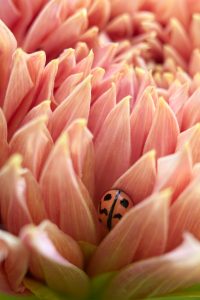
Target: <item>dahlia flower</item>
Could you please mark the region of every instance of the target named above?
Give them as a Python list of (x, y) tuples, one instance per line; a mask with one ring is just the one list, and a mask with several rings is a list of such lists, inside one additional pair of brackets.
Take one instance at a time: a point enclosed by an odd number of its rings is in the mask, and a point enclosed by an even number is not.
[(15, 296), (26, 295), (32, 299), (31, 294), (40, 299), (115, 299), (119, 300), (146, 299), (170, 294), (182, 297), (199, 293), (198, 285), (196, 291), (186, 289), (200, 283), (200, 66), (200, 2), (193, 0), (170, 0), (166, 1), (144, 0), (127, 1), (119, 0), (0, 0), (0, 205), (0, 292)]

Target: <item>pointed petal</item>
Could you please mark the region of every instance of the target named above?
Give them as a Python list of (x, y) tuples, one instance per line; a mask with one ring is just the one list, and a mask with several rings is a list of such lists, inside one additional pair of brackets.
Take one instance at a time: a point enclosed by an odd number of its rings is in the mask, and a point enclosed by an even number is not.
[[(132, 156), (132, 162), (135, 162), (142, 154), (144, 145), (148, 134), (151, 127), (154, 114), (155, 110), (155, 107), (152, 96), (151, 97), (153, 87), (147, 87), (144, 92), (143, 94), (133, 109), (130, 120), (131, 128), (131, 134)], [(143, 116), (143, 118), (140, 117)]]
[(200, 53), (199, 49), (195, 49), (195, 51), (194, 49), (190, 58), (189, 65), (189, 72), (193, 77), (196, 73), (200, 72), (200, 61), (199, 63), (200, 57)]
[(56, 140), (61, 133), (71, 122), (77, 118), (83, 118), (87, 120), (88, 118), (90, 106), (91, 96), (91, 76), (88, 76), (85, 80), (80, 83), (75, 89), (54, 111), (50, 120), (49, 124), (49, 128), (51, 133), (54, 140)]
[[(68, 140), (66, 135), (62, 135), (58, 140), (49, 157), (42, 173), (40, 183), (42, 190), (46, 208), (49, 219), (55, 223), (65, 232), (77, 240), (84, 240), (93, 243), (97, 242), (97, 235), (95, 222), (96, 214), (92, 202), (83, 185), (75, 173), (70, 156)], [(85, 192), (83, 195), (83, 189)]]
[(44, 205), (44, 201), (42, 197), (41, 189), (38, 183), (32, 174), (28, 169), (24, 169), (26, 170), (23, 170), (22, 177), (24, 178), (26, 186), (25, 191), (26, 202), (27, 208), (31, 216), (31, 218), (34, 224), (40, 224), (41, 221), (47, 218), (47, 216)]
[(200, 46), (200, 39), (199, 35), (200, 25), (200, 17), (199, 13), (193, 14), (192, 16), (192, 20), (190, 26), (190, 37), (192, 41), (193, 47), (195, 48), (199, 48)]
[(58, 61), (56, 58), (55, 60), (51, 60), (48, 64), (44, 69), (39, 83), (37, 91), (38, 91), (36, 98), (34, 102), (34, 105), (36, 105), (47, 99), (53, 100), (53, 94), (55, 78), (58, 70)]
[(172, 18), (171, 20), (170, 18), (169, 31), (170, 29), (169, 43), (172, 47), (176, 49), (185, 59), (188, 59), (190, 55), (191, 49), (191, 43), (186, 31), (184, 27), (180, 22), (180, 21), (174, 18)]
[(89, 281), (87, 275), (79, 268), (72, 264), (59, 253), (53, 243), (48, 236), (48, 234), (44, 232), (37, 228), (31, 227), (33, 226), (29, 226), (24, 228), (21, 234), (21, 237), (24, 243), (28, 248), (31, 253), (30, 262), (30, 268), (33, 274), (37, 276), (34, 271), (37, 268), (42, 271), (42, 278), (38, 278), (45, 281), (49, 287), (64, 294), (78, 297), (86, 295), (88, 291), (89, 285)]
[(199, 105), (200, 101), (200, 88), (198, 88), (191, 96), (185, 104), (183, 112), (183, 119), (182, 126), (182, 130), (184, 130), (194, 125), (198, 122), (200, 121)]
[(75, 67), (76, 63), (75, 50), (71, 48), (64, 50), (61, 54), (58, 59), (59, 61), (58, 70), (55, 81), (55, 87), (58, 88), (66, 78), (70, 75), (73, 68)]
[(0, 167), (2, 166), (8, 157), (9, 153), (9, 147), (7, 141), (7, 125), (5, 117), (2, 110), (0, 108)]
[(90, 52), (88, 47), (86, 43), (82, 42), (78, 42), (76, 45), (75, 50), (76, 61), (79, 62), (85, 58), (87, 55), (88, 57), (89, 52)]
[[(46, 58), (45, 54), (42, 50), (38, 52), (32, 53), (31, 54), (21, 53), (24, 58), (24, 62), (26, 65), (27, 70), (32, 81), (32, 87), (26, 95), (21, 95), (18, 102), (14, 105), (16, 105), (16, 110), (13, 111), (13, 115), (9, 122), (8, 131), (9, 135), (9, 139), (17, 129), (31, 107), (33, 103), (37, 89), (38, 84), (45, 64)], [(12, 91), (12, 87), (10, 87), (11, 89), (10, 93), (14, 92), (18, 94), (16, 95), (20, 94), (18, 90), (16, 91)], [(23, 77), (21, 76), (24, 74), (18, 74), (15, 79), (18, 83), (19, 78), (18, 80), (17, 76)], [(8, 104), (10, 100), (11, 101), (10, 105), (12, 105), (13, 98), (8, 98)], [(20, 89), (22, 87), (17, 85), (16, 89)], [(15, 97), (15, 95), (10, 94), (10, 96)], [(23, 75), (26, 76), (26, 74)], [(25, 76), (24, 79), (25, 81)]]
[(157, 175), (155, 187), (155, 191), (159, 191), (169, 187), (173, 189), (173, 200), (175, 200), (178, 196), (185, 188), (190, 181), (192, 177), (192, 162), (190, 149), (187, 143), (182, 150), (178, 152), (172, 155), (171, 155), (158, 159), (157, 166)]
[(117, 44), (115, 43), (111, 43), (102, 47), (98, 47), (98, 48), (94, 50), (94, 55), (95, 53), (94, 60), (94, 67), (97, 67), (108, 68), (114, 57), (116, 53), (117, 49)]
[(120, 14), (120, 15), (113, 19), (108, 25), (106, 29), (106, 30), (111, 37), (114, 38), (121, 38), (128, 37), (132, 36), (133, 32), (133, 28), (131, 16), (128, 14)]
[(180, 87), (176, 87), (176, 88), (170, 96), (168, 101), (169, 103), (169, 105), (172, 109), (174, 113), (175, 114), (180, 127), (181, 127), (183, 115), (184, 106), (189, 97), (188, 94), (189, 86), (187, 81), (185, 84), (180, 85)]
[(27, 51), (32, 52), (39, 47), (37, 46), (40, 45), (42, 41), (56, 29), (58, 28), (61, 23), (65, 18), (67, 16), (68, 8), (66, 1), (62, 0), (52, 0), (54, 1), (49, 1), (49, 2), (40, 13), (35, 20), (28, 31), (23, 44), (23, 48)]
[(46, 121), (44, 117), (40, 117), (30, 122), (17, 131), (14, 135), (10, 142), (10, 150), (12, 154), (16, 152), (22, 154), (23, 158), (23, 166), (27, 167), (32, 171), (36, 178), (39, 178), (40, 173), (44, 163), (52, 147), (52, 141), (49, 133), (46, 127), (45, 123)]
[(165, 101), (164, 99), (160, 99), (158, 104), (156, 110), (151, 128), (149, 133), (145, 144), (143, 153), (155, 148), (158, 159), (160, 157), (174, 152), (176, 146), (179, 129), (178, 124), (173, 112), (172, 111), (169, 106)]
[(94, 191), (94, 167), (95, 163), (94, 158), (94, 151), (92, 139), (93, 137), (89, 131), (86, 126), (87, 122), (83, 119), (77, 119), (70, 125), (67, 131), (69, 138), (69, 143), (70, 151), (74, 169), (76, 173), (80, 178), (90, 192), (93, 197)]
[(196, 238), (200, 239), (200, 224), (199, 220), (200, 206), (199, 197), (200, 199), (200, 190), (199, 186), (200, 182), (200, 176), (198, 175), (187, 187), (179, 196), (175, 202), (170, 208), (169, 229), (168, 246), (168, 250), (172, 249), (178, 245), (179, 245), (182, 239), (183, 232), (191, 232)]
[(0, 230), (0, 263), (4, 265), (4, 269), (5, 275), (11, 289), (16, 292), (23, 292), (25, 289), (22, 285), (23, 278), (25, 277), (28, 267), (28, 252), (25, 248), (24, 246), (19, 239), (14, 236), (13, 236), (7, 232)]
[(130, 141), (130, 115), (129, 97), (126, 97), (113, 109), (111, 111), (104, 122), (98, 135), (95, 142), (95, 168), (97, 196), (98, 198), (101, 197), (101, 194), (111, 187), (115, 180), (120, 176), (127, 170), (130, 165), (130, 156), (131, 152)]
[[(10, 71), (10, 67), (12, 59), (12, 56), (17, 46), (17, 43), (13, 34), (12, 33), (1, 20), (0, 22), (0, 47), (1, 51), (0, 56), (1, 61), (0, 70), (1, 77), (0, 80), (0, 103), (1, 107), (3, 105), (6, 88)], [(1, 14), (6, 6), (5, 2), (4, 4), (1, 5)]]
[(150, 151), (142, 156), (135, 164), (131, 167), (119, 178), (117, 180), (113, 185), (113, 188), (118, 189), (124, 191), (129, 195), (135, 205), (136, 204), (138, 203), (152, 193), (155, 182), (156, 176), (156, 168), (155, 153), (154, 151)]
[(55, 93), (55, 100), (57, 104), (61, 104), (73, 91), (76, 87), (81, 81), (83, 78), (83, 74), (81, 73), (76, 73), (78, 74), (73, 74), (70, 76), (66, 78), (58, 88)]
[(200, 162), (200, 125), (198, 122), (196, 125), (192, 127), (187, 130), (182, 132), (178, 137), (176, 152), (183, 148), (186, 143), (189, 145), (191, 151), (192, 159), (193, 164)]
[[(103, 240), (96, 250), (90, 262), (88, 271), (92, 276), (103, 272), (105, 272), (117, 270), (131, 263), (135, 258), (140, 259), (162, 254), (164, 252), (166, 244), (168, 223), (168, 208), (171, 192), (168, 190), (157, 194), (153, 195), (131, 209)], [(151, 242), (148, 238), (151, 237)]]
[(123, 270), (113, 279), (109, 287), (105, 296), (105, 299), (109, 299), (112, 297), (117, 300), (130, 299), (143, 299), (149, 296), (150, 298), (156, 296), (165, 295), (179, 289), (188, 287), (200, 282), (200, 272), (199, 268), (200, 258), (200, 248), (199, 241), (195, 239), (191, 236), (187, 234), (183, 243), (175, 250), (162, 256), (153, 258), (135, 263)]
[(27, 207), (26, 202), (26, 195), (25, 197), (26, 189), (26, 184), (24, 179), (21, 175), (22, 170), (21, 167), (21, 156), (15, 155), (8, 161), (0, 171), (0, 200), (1, 222), (5, 225), (6, 229), (14, 234), (18, 234), (19, 231), (23, 225), (33, 222)]
[(44, 116), (46, 119), (48, 124), (48, 121), (52, 113), (50, 106), (51, 102), (50, 100), (46, 100), (35, 106), (28, 112), (20, 125), (20, 127), (24, 125), (29, 123), (29, 122), (33, 120)]
[(83, 73), (83, 78), (84, 78), (90, 74), (94, 59), (94, 55), (93, 50), (91, 50), (88, 55), (77, 64), (75, 68), (74, 68), (72, 73)]
[[(44, 41), (41, 46), (50, 57), (55, 57), (65, 49), (68, 48), (74, 44), (80, 36), (87, 28), (88, 22), (87, 17), (87, 13), (86, 9), (81, 9), (64, 21), (61, 26), (58, 27), (58, 29), (53, 31)], [(68, 32), (68, 34), (65, 33)], [(59, 35), (59, 40), (58, 38)]]
[(103, 28), (105, 26), (109, 19), (110, 15), (110, 2), (107, 0), (102, 0), (101, 2), (97, 0), (95, 0), (90, 7), (88, 13), (88, 17), (90, 26), (95, 25), (99, 28)]
[(42, 232), (43, 232), (47, 233), (48, 237), (54, 245), (58, 252), (66, 259), (71, 263), (82, 269), (83, 267), (83, 255), (81, 251), (80, 247), (76, 241), (74, 240), (68, 235), (62, 232), (56, 225), (52, 223), (48, 220), (44, 220), (37, 228)]
[(116, 103), (116, 88), (114, 83), (113, 83), (110, 89), (109, 89), (98, 98), (91, 107), (90, 112), (88, 126), (94, 135), (94, 137), (96, 137), (101, 128), (101, 127), (107, 116), (114, 107)]
[(33, 87), (33, 82), (27, 66), (26, 58), (25, 54), (21, 49), (17, 49), (15, 52), (13, 59), (13, 64), (11, 72), (5, 97), (3, 108), (4, 113), (6, 117), (7, 121), (9, 121), (20, 104), (23, 99), (27, 94)]

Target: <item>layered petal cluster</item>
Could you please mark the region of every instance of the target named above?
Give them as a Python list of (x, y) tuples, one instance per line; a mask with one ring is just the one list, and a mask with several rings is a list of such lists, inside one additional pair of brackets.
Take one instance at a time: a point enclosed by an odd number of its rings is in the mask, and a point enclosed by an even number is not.
[[(193, 0), (148, 1), (142, 0), (125, 2), (121, 0), (36, 0), (0, 0), (0, 224), (0, 291), (8, 293), (35, 293), (34, 284), (48, 287), (54, 293), (80, 299), (91, 297), (94, 278), (111, 272), (111, 278), (102, 292), (101, 299), (136, 299), (164, 295), (200, 282), (200, 135), (200, 36), (200, 4)], [(109, 190), (121, 190), (130, 197), (133, 206), (111, 230), (99, 222), (99, 204), (102, 196)]]

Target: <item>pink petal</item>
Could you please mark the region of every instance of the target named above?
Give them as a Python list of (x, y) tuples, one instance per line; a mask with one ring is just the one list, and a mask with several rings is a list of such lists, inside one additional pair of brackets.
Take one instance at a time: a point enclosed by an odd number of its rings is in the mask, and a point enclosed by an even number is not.
[(23, 155), (23, 166), (27, 167), (32, 171), (36, 178), (39, 178), (40, 173), (44, 163), (52, 147), (52, 141), (49, 133), (46, 127), (45, 122), (46, 122), (45, 117), (40, 117), (30, 122), (17, 131), (14, 135), (10, 142), (10, 147), (11, 153), (17, 152)]
[(193, 77), (196, 73), (200, 72), (200, 63), (199, 61), (200, 57), (200, 53), (199, 49), (195, 49), (195, 51), (194, 49), (190, 58), (189, 65), (189, 72)]
[(84, 78), (90, 74), (94, 59), (94, 54), (92, 50), (91, 50), (88, 55), (79, 62), (76, 66), (76, 67), (73, 68), (73, 72), (71, 73), (83, 73), (83, 78)]
[(67, 132), (69, 136), (69, 143), (70, 151), (74, 169), (76, 173), (80, 178), (85, 185), (92, 197), (94, 193), (94, 167), (95, 163), (94, 158), (94, 149), (92, 140), (93, 136), (89, 131), (86, 126), (86, 120), (82, 119), (77, 119), (69, 126)]
[(2, 166), (8, 157), (9, 153), (9, 147), (7, 141), (7, 125), (5, 117), (2, 110), (0, 108), (0, 167)]
[(33, 87), (33, 82), (31, 77), (27, 66), (25, 53), (20, 49), (16, 49), (14, 57), (13, 60), (13, 64), (11, 73), (5, 97), (3, 109), (7, 120), (8, 121), (10, 120), (13, 114), (20, 104), (23, 99), (27, 94)]
[(95, 25), (99, 28), (103, 28), (107, 23), (109, 19), (110, 15), (110, 4), (108, 0), (104, 0), (100, 1), (98, 0), (94, 0), (96, 1), (93, 1), (88, 11), (88, 17), (90, 26)]
[(78, 74), (73, 74), (65, 79), (62, 83), (58, 88), (55, 93), (55, 101), (58, 105), (59, 104), (65, 100), (73, 91), (76, 87), (81, 81), (83, 78), (83, 73), (76, 73)]
[[(0, 261), (3, 266), (3, 271), (11, 289), (16, 292), (23, 292), (25, 288), (23, 287), (22, 282), (26, 274), (28, 266), (28, 253), (27, 251), (19, 239), (13, 236), (7, 232), (0, 230)], [(2, 280), (1, 282), (0, 286), (2, 284)]]
[(95, 143), (95, 164), (96, 172), (95, 170), (96, 180), (96, 193), (98, 198), (108, 189), (112, 186), (116, 179), (120, 176), (127, 170), (130, 165), (130, 156), (131, 152), (130, 141), (130, 115), (129, 117), (130, 110), (129, 101), (129, 97), (122, 99), (116, 107), (112, 109), (105, 120), (97, 137)]
[(113, 19), (108, 25), (106, 29), (106, 30), (111, 37), (114, 38), (118, 38), (131, 37), (133, 33), (133, 27), (131, 17), (129, 14), (122, 14)]
[(32, 174), (28, 169), (25, 169), (22, 174), (23, 179), (24, 178), (26, 186), (25, 188), (25, 192), (26, 202), (27, 208), (31, 216), (33, 223), (37, 225), (38, 224), (42, 221), (47, 218), (47, 215), (44, 206), (44, 202), (42, 196), (41, 189), (38, 183)]
[[(80, 83), (71, 93), (54, 111), (50, 120), (49, 124), (49, 128), (51, 133), (54, 140), (56, 140), (61, 133), (74, 119), (79, 118), (81, 118), (88, 119), (91, 97), (91, 76), (88, 76), (85, 80)], [(59, 118), (59, 122), (57, 121)]]
[(155, 191), (159, 191), (169, 187), (173, 189), (173, 200), (175, 200), (178, 196), (185, 188), (190, 181), (192, 177), (192, 162), (190, 150), (188, 145), (186, 144), (181, 151), (178, 152), (172, 155), (171, 155), (158, 159), (157, 166), (157, 177), (155, 187)]
[(20, 13), (16, 6), (14, 4), (12, 0), (9, 0), (5, 2), (4, 0), (0, 0), (0, 8), (1, 6), (0, 15), (0, 19), (10, 28), (14, 27), (13, 26), (20, 17)]
[(58, 61), (56, 58), (55, 60), (51, 60), (48, 64), (44, 69), (41, 75), (41, 77), (37, 90), (38, 92), (36, 98), (34, 102), (34, 105), (41, 103), (44, 100), (50, 99), (51, 101), (53, 98), (53, 94), (55, 78), (57, 73), (58, 67)]
[(96, 221), (96, 213), (91, 199), (82, 183), (75, 173), (70, 155), (68, 141), (66, 135), (62, 135), (58, 140), (49, 157), (42, 173), (40, 182), (47, 212), (50, 220), (55, 223), (66, 233), (72, 236), (74, 239), (88, 241), (94, 244), (97, 240)]
[(195, 13), (197, 14), (194, 13), (192, 16), (192, 20), (190, 26), (190, 37), (192, 41), (192, 44), (193, 48), (199, 48), (200, 46), (200, 39), (199, 35), (200, 23), (200, 19), (199, 14)]
[(154, 116), (152, 125), (145, 144), (143, 152), (144, 153), (152, 149), (156, 150), (157, 157), (160, 157), (174, 152), (176, 146), (178, 133), (179, 133), (179, 129), (176, 118), (175, 117), (172, 111), (169, 106), (165, 101), (165, 100), (161, 98), (158, 103), (156, 109), (155, 115)]
[(94, 60), (94, 67), (99, 66), (97, 67), (108, 68), (114, 57), (116, 53), (117, 48), (117, 44), (113, 43), (110, 43), (110, 44), (100, 47), (99, 47), (96, 49), (94, 49), (94, 55), (95, 53)]
[(183, 148), (186, 143), (189, 145), (191, 151), (192, 159), (193, 164), (200, 162), (200, 125), (198, 122), (196, 125), (191, 128), (187, 129), (189, 130), (184, 131), (178, 136), (178, 140), (177, 144), (176, 151), (178, 151)]
[(131, 109), (132, 111), (133, 103), (134, 91), (133, 74), (133, 68), (127, 64), (124, 64), (124, 69), (121, 77), (116, 87), (117, 87), (117, 102), (118, 102), (122, 99), (127, 96), (131, 96), (132, 99), (131, 104)]
[(184, 107), (183, 114), (182, 130), (184, 130), (194, 125), (198, 122), (200, 121), (199, 105), (200, 101), (200, 88), (198, 88), (191, 96), (186, 103)]
[(34, 271), (38, 269), (41, 270), (42, 279), (52, 289), (65, 294), (75, 296), (77, 297), (84, 296), (87, 294), (89, 286), (89, 281), (87, 275), (80, 269), (71, 263), (60, 254), (47, 234), (40, 229), (29, 226), (22, 231), (21, 236), (24, 243), (28, 248), (31, 253), (31, 257), (30, 266), (31, 272), (38, 278), (38, 274)]
[(175, 247), (181, 242), (183, 233), (186, 232), (191, 232), (196, 238), (200, 239), (200, 224), (199, 220), (200, 206), (199, 197), (200, 199), (200, 191), (199, 187), (200, 181), (200, 176), (198, 175), (188, 186), (179, 196), (175, 203), (171, 206), (170, 211), (169, 225), (168, 250)]
[[(17, 43), (13, 34), (12, 33), (1, 20), (0, 23), (0, 47), (1, 51), (0, 56), (1, 61), (0, 68), (1, 79), (0, 80), (0, 102), (1, 106), (3, 105), (6, 88), (7, 85), (10, 72), (10, 68), (12, 59), (12, 56), (17, 46)], [(6, 1), (10, 3), (4, 4), (6, 3), (2, 4), (0, 3), (1, 8), (0, 17), (1, 19), (1, 13), (4, 13), (4, 9), (6, 10), (9, 5), (14, 6), (9, 2), (11, 1)]]
[[(162, 254), (164, 252), (166, 244), (168, 221), (168, 206), (171, 194), (169, 190), (153, 195), (131, 209), (103, 240), (96, 250), (90, 262), (88, 271), (92, 276), (103, 272), (105, 272), (117, 270), (131, 263), (135, 258), (140, 259)], [(148, 240), (150, 236), (152, 240)]]
[[(80, 36), (87, 28), (87, 21), (88, 23), (87, 17), (87, 13), (85, 9), (83, 9), (78, 11), (63, 22), (58, 28), (58, 29), (53, 31), (44, 41), (41, 46), (41, 48), (45, 50), (48, 56), (53, 57), (57, 56), (60, 53), (65, 49), (68, 48), (74, 44)], [(65, 33), (67, 32), (68, 34)], [(58, 38), (59, 35), (59, 40)]]
[(38, 227), (38, 229), (42, 232), (43, 232), (47, 233), (48, 237), (54, 245), (58, 252), (66, 259), (71, 263), (75, 265), (80, 268), (83, 268), (83, 255), (79, 246), (77, 242), (74, 240), (68, 235), (62, 232), (56, 225), (52, 223), (48, 220), (44, 220)]
[[(26, 85), (26, 76), (30, 77), (32, 81), (32, 87), (27, 93), (23, 94), (19, 93), (19, 89), (22, 89), (16, 83), (12, 82), (11, 78), (13, 77), (11, 72), (11, 77), (9, 82), (10, 90), (7, 100), (9, 106), (17, 107), (13, 112), (12, 118), (10, 119), (8, 128), (9, 130), (9, 137), (11, 137), (16, 130), (30, 108), (34, 99), (37, 88), (41, 74), (45, 64), (46, 57), (44, 51), (36, 52), (31, 54), (27, 54), (18, 49), (17, 51), (21, 51), (23, 53), (19, 55), (21, 55), (24, 61), (24, 64), (26, 64), (25, 71), (22, 70), (20, 74), (16, 74), (14, 79), (18, 83), (19, 78), (22, 77), (25, 82), (24, 84)], [(16, 85), (17, 91), (12, 89), (12, 84)], [(13, 97), (19, 101), (13, 104)], [(14, 92), (20, 95), (19, 100), (17, 96), (12, 92)], [(15, 69), (13, 66), (13, 74)], [(20, 72), (20, 68), (18, 71)], [(28, 74), (25, 73), (28, 72)]]
[(107, 116), (114, 107), (116, 103), (116, 88), (114, 83), (113, 83), (110, 89), (109, 89), (98, 98), (91, 107), (90, 112), (88, 126), (94, 135), (94, 137), (96, 137), (100, 130), (103, 123)]
[(47, 100), (42, 102), (36, 106), (35, 106), (28, 112), (20, 125), (20, 127), (24, 125), (29, 123), (31, 121), (35, 119), (39, 118), (43, 116), (47, 119), (47, 123), (52, 113), (50, 106), (51, 102), (50, 100)]
[(164, 57), (165, 59), (169, 59), (169, 58), (173, 60), (175, 64), (176, 65), (180, 66), (182, 69), (186, 70), (187, 68), (186, 62), (178, 52), (179, 51), (177, 51), (172, 47), (168, 45), (164, 45), (163, 51), (164, 53)]
[(189, 96), (188, 94), (189, 86), (187, 81), (185, 84), (178, 86), (177, 85), (171, 94), (168, 101), (169, 103), (169, 105), (172, 109), (174, 113), (175, 114), (180, 127), (181, 127), (183, 116), (184, 106)]
[[(151, 97), (152, 93), (153, 86), (152, 88), (151, 86), (146, 88), (143, 94), (136, 104), (132, 112), (130, 120), (131, 128), (131, 134), (132, 156), (132, 161), (135, 162), (142, 154), (144, 145), (150, 129), (151, 127), (154, 114), (155, 110), (155, 107), (152, 96)], [(143, 116), (143, 118), (140, 117)]]
[(31, 52), (38, 48), (38, 44), (39, 46), (43, 40), (49, 36), (52, 32), (58, 28), (67, 15), (68, 9), (66, 1), (62, 0), (52, 0), (54, 1), (49, 1), (49, 2), (40, 13), (35, 20), (28, 31), (28, 32), (25, 39), (23, 43), (23, 47), (26, 51)]
[(138, 203), (142, 200), (148, 196), (152, 193), (155, 182), (156, 176), (156, 169), (155, 152), (152, 150), (144, 155), (119, 178), (118, 178), (116, 182), (114, 183), (112, 188), (117, 189), (123, 190), (124, 191), (129, 195), (135, 205), (136, 204)]
[(21, 158), (17, 155), (11, 157), (9, 160), (0, 171), (0, 198), (1, 220), (2, 222), (9, 231), (17, 235), (21, 227), (25, 225), (32, 222), (32, 219), (27, 207), (26, 202), (26, 195), (25, 197), (26, 189), (26, 184), (24, 179), (21, 174), (22, 171), (21, 166)]
[(85, 58), (89, 53), (89, 49), (86, 43), (82, 42), (78, 42), (76, 45), (75, 50), (76, 61), (79, 62)]
[(76, 65), (75, 50), (71, 48), (64, 50), (62, 54), (58, 57), (59, 61), (58, 69), (55, 81), (55, 86), (56, 88), (60, 86), (63, 82), (70, 74), (72, 70), (75, 66)]
[(184, 28), (184, 27), (177, 19), (173, 18), (170, 20), (169, 29), (170, 31), (169, 44), (174, 48), (186, 59), (188, 59), (190, 55), (191, 49), (191, 43), (186, 31)]
[(153, 258), (132, 264), (118, 274), (112, 281), (105, 296), (108, 299), (112, 298), (117, 300), (130, 299), (143, 299), (149, 296), (150, 298), (155, 296), (168, 294), (178, 289), (184, 288), (199, 283), (200, 279), (200, 272), (199, 268), (200, 258), (200, 249), (199, 242), (189, 235), (187, 235), (184, 242), (175, 250), (162, 256)]

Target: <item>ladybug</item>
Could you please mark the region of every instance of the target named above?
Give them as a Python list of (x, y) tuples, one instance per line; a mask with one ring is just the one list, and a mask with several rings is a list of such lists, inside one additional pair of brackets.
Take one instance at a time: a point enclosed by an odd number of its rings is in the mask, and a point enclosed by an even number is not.
[(133, 206), (133, 203), (131, 199), (126, 193), (121, 190), (114, 189), (105, 193), (102, 197), (100, 201), (98, 211), (99, 219), (100, 223), (102, 223), (110, 230), (117, 224), (126, 212), (130, 210)]

